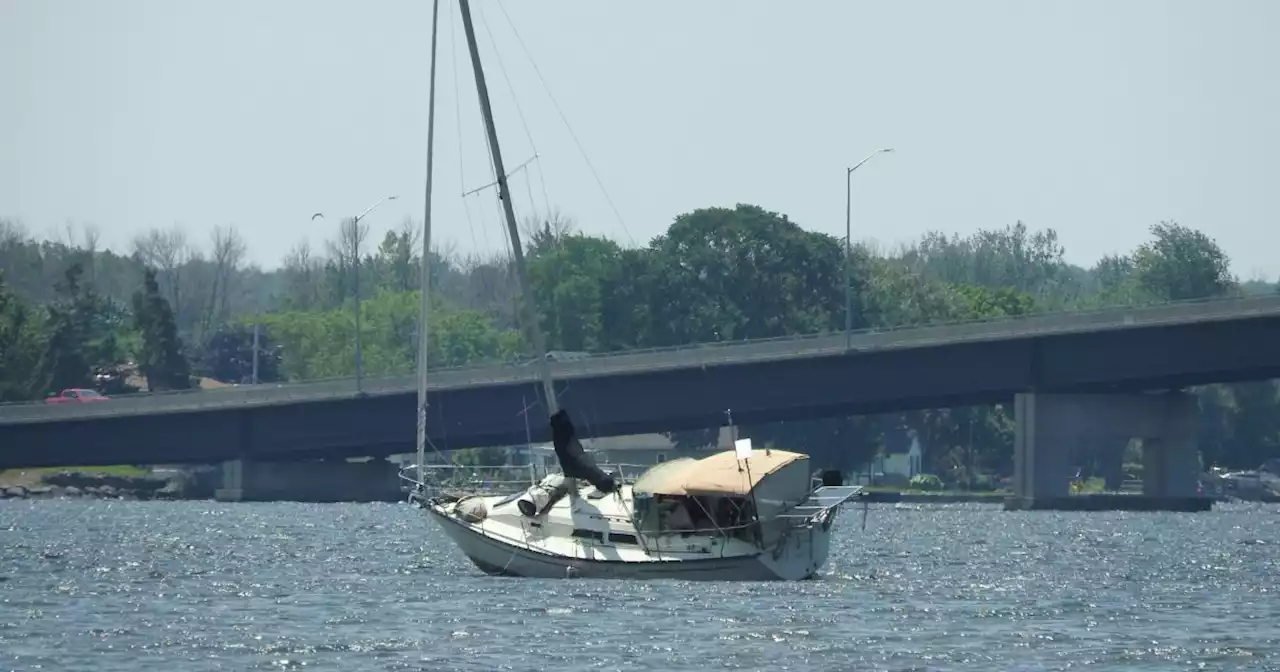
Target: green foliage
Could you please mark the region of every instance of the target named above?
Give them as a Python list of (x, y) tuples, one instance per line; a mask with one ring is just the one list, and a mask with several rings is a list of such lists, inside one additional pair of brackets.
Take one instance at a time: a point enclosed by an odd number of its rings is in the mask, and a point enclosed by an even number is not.
[[(1033, 230), (1020, 222), (963, 236), (930, 231), (916, 243), (886, 255), (857, 244), (847, 259), (841, 242), (758, 206), (742, 204), (685, 212), (648, 245), (626, 248), (610, 240), (572, 232), (572, 223), (558, 217), (529, 224), (525, 237), (537, 313), (550, 350), (600, 352), (838, 331), (844, 329), (846, 272), (852, 291), (852, 327), (884, 329), (951, 321), (1001, 319), (1040, 312), (1280, 291), (1280, 285), (1258, 280), (1241, 285), (1229, 274), (1227, 256), (1208, 236), (1170, 221), (1152, 226), (1151, 240), (1127, 254), (1108, 256), (1088, 270), (1068, 263), (1055, 230)], [(261, 380), (309, 380), (354, 374), (354, 293), (360, 287), (364, 369), (367, 375), (407, 374), (415, 368), (421, 275), (419, 225), (409, 221), (373, 242), (346, 220), (319, 254), (304, 244), (293, 249), (278, 270), (264, 271), (242, 264), (243, 246), (231, 229), (219, 228), (203, 249), (176, 229), (140, 235), (129, 256), (97, 249), (87, 232), (82, 243), (31, 241), (16, 223), (0, 220), (0, 267), (7, 271), (0, 285), (0, 399), (34, 398), (54, 386), (107, 385), (99, 372), (123, 370), (122, 359), (134, 352), (141, 365), (181, 379), (181, 342), (201, 344), (195, 358), (202, 375), (242, 383), (252, 375), (252, 324), (262, 326)], [(1012, 471), (1013, 422), (1011, 409), (993, 405), (740, 427), (758, 443), (808, 451), (816, 465), (857, 470), (884, 448), (886, 435), (910, 427), (920, 439), (926, 470), (946, 483), (990, 486), (991, 476)], [(518, 294), (510, 263), (504, 256), (461, 258), (437, 249), (430, 254), (431, 306), (428, 360), (432, 368), (525, 360), (531, 352), (516, 320)], [(1280, 403), (1274, 383), (1206, 386), (1200, 390), (1200, 443), (1207, 463), (1248, 467), (1280, 454)], [(707, 430), (672, 434), (679, 450), (700, 447), (713, 441), (723, 418), (712, 417)], [(462, 458), (484, 465), (499, 462), (498, 452), (471, 451)], [(130, 312), (124, 305), (143, 284)]]
[(125, 314), (114, 302), (97, 294), (94, 290), (83, 283), (84, 268), (76, 261), (65, 272), (62, 280), (55, 284), (55, 300), (48, 305), (44, 331), (47, 335), (39, 367), (43, 390), (50, 393), (69, 388), (95, 388), (95, 373), (104, 366), (110, 366), (119, 360), (121, 354), (117, 334), (125, 325)]
[(136, 352), (139, 371), (147, 380), (148, 388), (152, 391), (187, 389), (191, 387), (190, 366), (182, 351), (182, 344), (178, 336), (173, 313), (167, 300), (161, 295), (154, 271), (147, 269), (144, 274), (143, 288), (134, 294), (133, 301), (134, 326), (141, 338), (141, 348)]
[(1236, 288), (1237, 283), (1229, 270), (1229, 261), (1226, 255), (1211, 238), (1199, 231), (1188, 228), (1174, 222), (1163, 222), (1150, 227), (1153, 239), (1139, 247), (1133, 255), (1133, 273), (1139, 287), (1159, 300), (1174, 301), (1220, 297), (1226, 295)]
[(912, 477), (909, 482), (909, 488), (913, 490), (928, 491), (938, 491), (943, 489), (943, 484), (940, 478), (933, 474), (918, 474)]
[(41, 326), (37, 314), (6, 286), (4, 272), (0, 268), (0, 402), (19, 401), (29, 399), (39, 394), (39, 382), (34, 375), (40, 363), (40, 336)]
[(902, 263), (929, 279), (949, 285), (982, 287), (990, 289), (1008, 289), (1027, 294), (1048, 307), (1059, 308), (1071, 305), (1081, 291), (1081, 278), (1064, 260), (1064, 249), (1058, 241), (1057, 232), (1051, 229), (1031, 232), (1023, 222), (1000, 229), (983, 230), (969, 236), (949, 236), (940, 232), (929, 232), (916, 245), (908, 247), (901, 254)]
[[(308, 380), (354, 375), (355, 335), (354, 302), (324, 311), (290, 311), (265, 315), (260, 319), (279, 347), (281, 373), (288, 380)], [(409, 373), (416, 362), (419, 295), (417, 291), (400, 293), (384, 290), (361, 304), (361, 328), (363, 367), (366, 375), (375, 376)], [(428, 363), (433, 368), (511, 361), (520, 341), (513, 332), (497, 329), (481, 312), (448, 307), (436, 300), (433, 306), (429, 329)]]
[[(228, 324), (220, 328), (211, 335), (202, 349), (198, 363), (198, 373), (220, 381), (239, 384), (252, 382), (254, 370), (254, 327), (246, 324)], [(281, 355), (269, 332), (259, 328), (258, 341), (258, 381), (265, 383), (281, 381)]]
[(502, 447), (486, 447), (481, 448), (465, 449), (454, 451), (453, 456), (454, 462), (459, 465), (477, 467), (493, 467), (506, 465), (507, 453)]

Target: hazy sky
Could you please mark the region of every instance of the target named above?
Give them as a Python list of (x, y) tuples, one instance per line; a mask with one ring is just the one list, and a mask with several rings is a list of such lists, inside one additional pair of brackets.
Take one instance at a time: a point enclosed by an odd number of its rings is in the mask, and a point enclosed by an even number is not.
[[(520, 217), (556, 207), (588, 232), (642, 245), (690, 208), (748, 202), (786, 213), (806, 228), (844, 235), (844, 168), (880, 146), (895, 147), (854, 174), (854, 236), (893, 245), (931, 229), (965, 233), (1015, 222), (1058, 230), (1072, 260), (1083, 264), (1143, 242), (1149, 225), (1170, 218), (1204, 230), (1221, 242), (1243, 277), (1280, 274), (1280, 87), (1273, 70), (1280, 61), (1280, 1), (1063, 0), (727, 1), (475, 0), (473, 9), (507, 164), (512, 169), (538, 152), (542, 157), (511, 179)], [(223, 0), (0, 0), (0, 213), (48, 235), (70, 223), (97, 225), (106, 244), (123, 247), (140, 230), (177, 223), (201, 240), (215, 224), (235, 224), (247, 239), (253, 261), (272, 266), (303, 237), (318, 245), (347, 217), (387, 194), (400, 195), (370, 216), (374, 237), (423, 211), (431, 1)], [(504, 236), (492, 190), (464, 200), (460, 192), (491, 181), (474, 86), (454, 0), (442, 0), (436, 170), (435, 234), (462, 251), (500, 248)], [(621, 215), (615, 215), (547, 92), (548, 87)], [(547, 81), (541, 84), (520, 41)]]

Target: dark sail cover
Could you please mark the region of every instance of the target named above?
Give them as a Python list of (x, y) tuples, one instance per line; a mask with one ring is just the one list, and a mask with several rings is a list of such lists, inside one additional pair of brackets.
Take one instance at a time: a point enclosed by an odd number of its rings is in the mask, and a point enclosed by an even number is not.
[(618, 488), (614, 478), (600, 469), (592, 458), (586, 453), (576, 435), (576, 431), (566, 411), (561, 409), (550, 417), (553, 446), (564, 475), (569, 478), (586, 480), (602, 492), (613, 492)]

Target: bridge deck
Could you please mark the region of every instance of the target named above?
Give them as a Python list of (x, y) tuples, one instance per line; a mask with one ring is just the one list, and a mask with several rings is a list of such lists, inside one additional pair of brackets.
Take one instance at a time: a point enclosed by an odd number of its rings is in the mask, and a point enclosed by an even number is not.
[[(867, 330), (852, 334), (851, 352), (870, 352), (982, 341), (1013, 340), (1122, 329), (1144, 328), (1280, 316), (1280, 295), (1077, 312), (1046, 314), (1013, 319), (934, 325), (887, 330)], [(271, 384), (178, 392), (126, 395), (104, 403), (55, 405), (38, 402), (0, 405), (0, 425), (54, 422), (67, 420), (300, 403), (356, 397), (354, 377), (301, 383)], [(612, 376), (660, 370), (701, 368), (834, 355), (845, 353), (844, 333), (750, 341), (718, 343), (609, 354), (551, 364), (556, 380)], [(535, 367), (509, 365), (432, 370), (428, 390), (436, 391), (537, 381)], [(364, 394), (372, 396), (409, 394), (415, 390), (415, 376), (365, 378), (362, 382)]]

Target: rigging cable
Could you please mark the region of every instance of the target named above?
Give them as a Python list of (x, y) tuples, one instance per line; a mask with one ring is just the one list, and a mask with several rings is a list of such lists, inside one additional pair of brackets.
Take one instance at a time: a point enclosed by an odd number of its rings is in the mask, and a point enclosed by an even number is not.
[[(466, 183), (462, 123), (460, 104), (461, 98), (459, 84), (456, 30), (454, 3), (450, 3), (450, 40), (453, 80), (456, 134), (458, 146), (458, 162), (460, 177), (460, 184), (464, 190)], [(463, 202), (464, 212), (472, 242), (472, 250), (478, 249), (478, 245), (475, 235), (475, 228), (467, 200), (464, 195)]]
[(574, 131), (547, 84), (542, 74), (506, 10), (501, 0), (496, 1), (523, 52), (533, 69), (539, 81), (552, 103), (592, 174), (605, 199), (628, 238), (634, 245), (636, 241), (629, 231), (617, 207), (605, 188), (603, 182)]
[[(519, 103), (519, 99), (509, 77), (491, 30), (487, 23), (482, 5), (477, 5), (481, 23), (490, 40), (499, 70), (511, 94), (512, 100), (524, 131), (532, 149), (544, 198), (544, 210), (549, 216), (550, 209), (549, 200), (542, 168), (539, 159), (540, 155), (538, 151), (526, 119)], [(527, 176), (526, 183), (531, 207), (536, 214), (536, 203), (533, 196), (531, 181)]]

